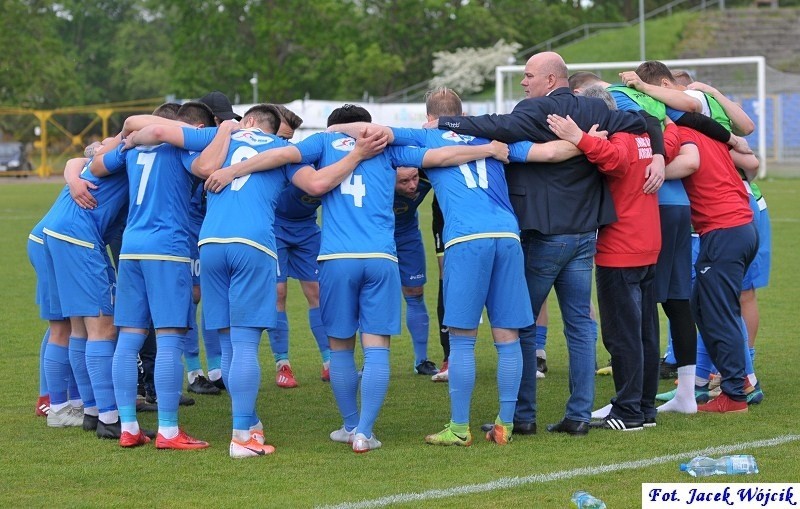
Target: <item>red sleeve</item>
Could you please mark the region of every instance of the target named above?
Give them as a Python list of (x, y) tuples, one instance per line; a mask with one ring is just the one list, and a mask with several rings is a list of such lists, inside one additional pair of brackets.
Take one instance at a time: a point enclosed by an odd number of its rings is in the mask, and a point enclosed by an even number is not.
[(673, 160), (677, 156), (680, 151), (681, 143), (681, 138), (679, 130), (675, 124), (668, 124), (664, 132), (665, 159), (667, 164)]
[(589, 161), (598, 166), (598, 168), (602, 173), (618, 177), (624, 176), (627, 171), (630, 167), (631, 159), (628, 143), (630, 136), (624, 133), (620, 133), (613, 135), (607, 141), (584, 133), (580, 141), (577, 146), (586, 156)]

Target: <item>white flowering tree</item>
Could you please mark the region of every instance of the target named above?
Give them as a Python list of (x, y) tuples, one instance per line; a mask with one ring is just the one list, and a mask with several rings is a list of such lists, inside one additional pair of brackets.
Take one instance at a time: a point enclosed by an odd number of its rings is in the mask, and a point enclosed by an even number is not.
[(487, 80), (493, 80), (495, 67), (513, 62), (516, 54), (521, 48), (520, 43), (507, 43), (502, 39), (489, 48), (460, 48), (453, 52), (434, 52), (433, 71), (435, 77), (429, 81), (432, 88), (445, 87), (451, 88), (462, 94), (476, 93), (482, 90)]

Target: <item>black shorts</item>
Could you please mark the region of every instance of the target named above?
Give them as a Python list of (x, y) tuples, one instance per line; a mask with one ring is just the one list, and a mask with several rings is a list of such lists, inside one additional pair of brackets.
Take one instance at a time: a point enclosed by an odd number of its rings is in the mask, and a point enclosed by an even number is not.
[(436, 251), (438, 257), (444, 253), (443, 231), (444, 225), (444, 220), (443, 215), (435, 195), (432, 202), (432, 230), (434, 241), (435, 253)]
[(655, 290), (656, 301), (662, 303), (668, 300), (688, 300), (691, 295), (691, 274), (692, 260), (690, 207), (679, 205), (665, 205), (659, 207), (662, 238), (662, 247), (657, 261), (654, 286)]

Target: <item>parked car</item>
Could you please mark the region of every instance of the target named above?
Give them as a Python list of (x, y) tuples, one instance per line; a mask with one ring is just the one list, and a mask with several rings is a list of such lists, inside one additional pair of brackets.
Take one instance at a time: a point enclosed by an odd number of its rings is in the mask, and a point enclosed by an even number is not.
[(28, 159), (24, 144), (19, 142), (0, 142), (0, 171), (31, 171), (33, 168), (31, 163)]

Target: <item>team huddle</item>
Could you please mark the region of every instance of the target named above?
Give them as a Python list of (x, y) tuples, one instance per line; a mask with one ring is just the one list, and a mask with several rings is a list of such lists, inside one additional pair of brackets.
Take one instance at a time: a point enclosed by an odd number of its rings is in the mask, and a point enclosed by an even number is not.
[[(614, 86), (587, 72), (572, 75), (556, 53), (540, 53), (528, 60), (522, 85), (527, 97), (509, 114), (465, 118), (459, 96), (450, 89), (431, 90), (426, 97), (427, 129), (393, 128), (375, 124), (365, 108), (346, 104), (330, 113), (327, 130), (295, 144), (287, 142), (303, 121), (281, 105), (257, 104), (239, 119), (222, 93), (214, 92), (195, 102), (162, 105), (153, 114), (128, 117), (120, 134), (87, 148), (87, 157), (68, 161), (65, 171), (67, 185), (28, 238), (29, 257), (37, 275), (36, 301), (49, 328), (42, 343), (39, 411), (52, 427), (78, 426), (130, 448), (154, 441), (158, 449), (202, 449), (209, 445), (178, 426), (186, 359), (190, 392), (230, 395), (232, 413), (231, 458), (271, 455), (256, 407), (261, 376), (258, 354), (262, 333), (267, 329), (280, 388), (298, 386), (289, 361), (289, 323), (286, 313), (287, 276), (297, 279), (308, 303), (309, 324), (321, 356), (321, 380), (329, 382), (343, 424), (328, 436), (360, 454), (383, 446), (373, 431), (390, 383), (390, 337), (401, 333), (402, 295), (418, 373), (449, 384), (451, 418), (441, 431), (425, 436), (426, 444), (471, 446), (470, 405), (476, 381), (475, 343), (485, 307), (497, 353), (498, 412), (495, 421), (481, 426), (487, 440), (504, 446), (516, 435), (536, 434), (536, 380), (546, 369), (540, 333), (546, 297), (554, 287), (562, 314), (569, 356), (570, 395), (563, 418), (547, 430), (583, 436), (592, 428), (630, 431), (655, 426), (658, 411), (740, 412), (763, 399), (747, 344), (756, 334), (741, 326), (745, 293), (767, 284), (769, 252), (759, 251), (759, 225), (768, 224), (764, 202), (747, 194), (759, 163), (742, 137), (754, 129), (742, 109), (711, 87), (696, 83), (687, 91), (660, 62), (646, 62)], [(423, 295), (427, 269), (416, 209), (431, 190), (434, 194), (434, 237), (441, 256), (438, 313), (444, 359), (440, 369), (427, 357), (429, 318)], [(616, 393), (610, 404), (593, 412), (597, 332), (591, 301), (592, 272), (595, 266), (602, 339), (610, 355)], [(657, 394), (659, 371), (658, 302), (669, 319), (678, 383), (674, 394)], [(158, 432), (140, 429), (136, 413), (149, 403), (158, 407)], [(204, 375), (198, 356), (198, 327), (203, 330), (208, 369)], [(697, 238), (696, 275), (692, 274), (692, 229)], [(715, 373), (722, 384), (715, 399), (709, 386)], [(356, 365), (356, 339), (363, 348), (363, 366)], [(202, 302), (202, 320), (196, 320), (198, 302)]]

